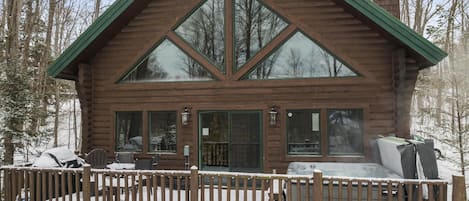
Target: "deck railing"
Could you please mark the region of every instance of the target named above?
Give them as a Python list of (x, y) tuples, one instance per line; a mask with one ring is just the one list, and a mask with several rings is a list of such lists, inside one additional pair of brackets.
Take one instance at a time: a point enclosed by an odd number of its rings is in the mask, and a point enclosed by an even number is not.
[[(120, 200), (158, 201), (167, 200), (176, 201), (197, 200), (223, 200), (248, 201), (287, 200), (285, 201), (351, 200), (403, 201), (422, 200), (447, 201), (447, 182), (442, 180), (415, 180), (393, 179), (349, 178), (323, 176), (321, 172), (316, 172), (312, 175), (301, 175), (261, 174), (199, 171), (194, 166), (190, 171), (134, 170), (123, 170), (91, 169), (87, 164), (84, 168), (72, 169), (44, 169), (20, 167), (3, 167), (2, 171), (4, 175), (4, 197), (0, 200), (58, 200), (65, 201), (82, 200), (86, 201), (97, 200), (103, 201)], [(464, 190), (464, 186), (460, 189), (453, 189), (453, 191)]]

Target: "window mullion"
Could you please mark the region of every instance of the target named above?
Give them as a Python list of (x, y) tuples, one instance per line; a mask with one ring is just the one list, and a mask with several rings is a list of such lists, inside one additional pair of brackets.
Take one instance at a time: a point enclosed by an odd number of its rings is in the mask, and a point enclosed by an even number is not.
[(297, 30), (297, 26), (293, 24), (291, 24), (286, 28), (273, 40), (262, 49), (243, 66), (238, 72), (233, 75), (233, 80), (238, 80), (240, 79), (253, 68), (255, 67), (257, 63), (258, 63), (267, 56), (284, 41), (288, 38)]
[(225, 10), (225, 18), (224, 16), (225, 24), (225, 28), (224, 26), (225, 32), (224, 31), (225, 37), (225, 55), (226, 63), (225, 61), (226, 69), (226, 76), (228, 80), (232, 80), (231, 79), (233, 75), (233, 71), (234, 49), (234, 19), (233, 17), (234, 13), (233, 4), (233, 0), (224, 0)]
[(203, 67), (215, 76), (219, 81), (225, 80), (225, 76), (224, 74), (220, 72), (218, 68), (212, 64), (205, 58), (195, 50), (188, 44), (176, 34), (174, 32), (170, 31), (169, 33), (168, 31), (167, 38), (169, 39), (175, 44), (181, 48), (182, 50), (196, 61), (200, 63)]

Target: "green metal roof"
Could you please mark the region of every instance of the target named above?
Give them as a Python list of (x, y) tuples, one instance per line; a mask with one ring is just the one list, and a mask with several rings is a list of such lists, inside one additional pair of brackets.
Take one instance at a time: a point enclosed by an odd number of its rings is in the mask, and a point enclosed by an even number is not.
[[(447, 56), (447, 53), (442, 50), (429, 41), (418, 34), (404, 24), (379, 6), (369, 0), (343, 0), (348, 4), (368, 18), (404, 44), (426, 59), (433, 66)], [(99, 36), (120, 16), (133, 4), (135, 0), (116, 0), (116, 2), (111, 6), (81, 35), (60, 55), (48, 69), (48, 74), (53, 77), (57, 77), (60, 73), (73, 63)]]
[(90, 25), (87, 30), (83, 33), (61, 54), (48, 69), (48, 74), (53, 77), (57, 76), (75, 60), (98, 36), (105, 31), (107, 27), (119, 17), (123, 12), (127, 10), (130, 5), (135, 1), (133, 0), (116, 0), (100, 17), (96, 19), (94, 23)]
[(346, 4), (347, 3), (367, 17), (397, 39), (423, 57), (427, 60), (433, 65), (436, 65), (440, 61), (447, 56), (447, 53), (414, 31), (398, 19), (382, 8), (369, 0), (345, 0)]

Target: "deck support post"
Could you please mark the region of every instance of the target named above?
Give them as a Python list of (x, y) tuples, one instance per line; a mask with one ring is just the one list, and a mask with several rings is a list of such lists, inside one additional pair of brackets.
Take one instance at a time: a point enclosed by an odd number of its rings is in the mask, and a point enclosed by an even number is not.
[(453, 175), (452, 178), (453, 182), (452, 195), (452, 200), (455, 201), (465, 201), (466, 199), (466, 192), (465, 177), (463, 176), (457, 176)]
[(323, 174), (322, 172), (318, 170), (314, 170), (313, 177), (313, 200), (322, 200), (323, 198)]
[(91, 186), (90, 183), (91, 171), (91, 167), (89, 164), (85, 164), (83, 167), (83, 184), (82, 182), (83, 190), (83, 200), (86, 201), (90, 201), (91, 194), (90, 190)]
[(193, 201), (197, 201), (198, 199), (199, 181), (198, 173), (198, 169), (196, 166), (192, 166), (191, 168), (190, 185), (190, 200)]

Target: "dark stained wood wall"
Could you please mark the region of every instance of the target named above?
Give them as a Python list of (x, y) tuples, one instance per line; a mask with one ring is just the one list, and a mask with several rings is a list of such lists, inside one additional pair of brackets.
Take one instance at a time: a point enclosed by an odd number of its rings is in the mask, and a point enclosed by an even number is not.
[[(340, 108), (363, 108), (365, 112), (366, 144), (373, 136), (395, 132), (395, 87), (393, 79), (393, 52), (397, 46), (380, 33), (381, 31), (354, 16), (354, 14), (330, 0), (263, 0), (266, 4), (278, 13), (288, 19), (292, 24), (289, 30), (293, 31), (297, 28), (309, 35), (358, 71), (364, 77), (356, 78), (279, 80), (275, 81), (237, 81), (240, 75), (229, 75), (222, 81), (195, 83), (191, 82), (175, 83), (117, 84), (118, 79), (122, 76), (156, 43), (167, 35), (174, 37), (170, 30), (199, 2), (192, 0), (154, 0), (117, 35), (102, 48), (91, 61), (93, 85), (91, 110), (92, 134), (88, 140), (88, 147), (103, 147), (112, 153), (114, 149), (114, 120), (116, 111), (144, 111), (144, 123), (147, 119), (146, 111), (168, 110), (181, 112), (185, 106), (192, 107), (190, 126), (178, 126), (177, 155), (161, 155), (160, 168), (182, 169), (184, 165), (182, 151), (185, 144), (191, 145), (191, 164), (197, 165), (197, 111), (210, 110), (263, 110), (264, 169), (267, 173), (272, 169), (285, 170), (290, 161), (364, 161), (368, 159), (361, 157), (292, 157), (286, 155), (285, 144), (285, 109)], [(279, 106), (279, 126), (272, 128), (267, 125), (269, 106), (274, 104)], [(148, 130), (145, 123), (144, 134)], [(282, 41), (273, 41), (279, 45)]]

